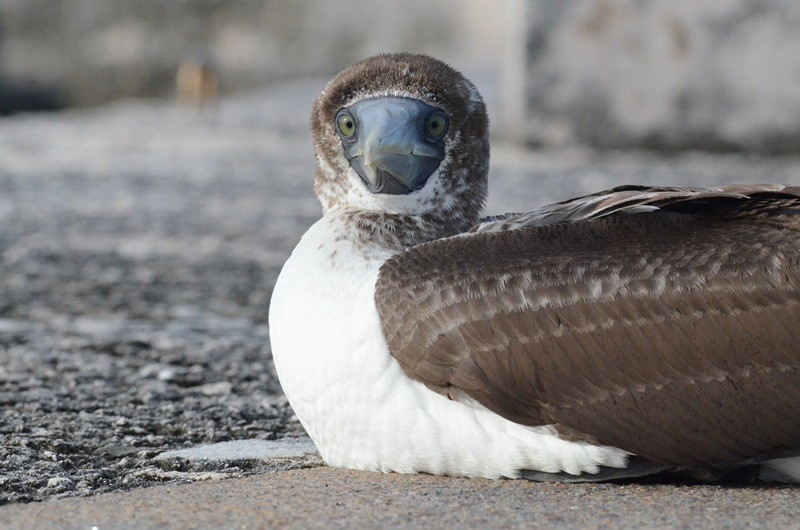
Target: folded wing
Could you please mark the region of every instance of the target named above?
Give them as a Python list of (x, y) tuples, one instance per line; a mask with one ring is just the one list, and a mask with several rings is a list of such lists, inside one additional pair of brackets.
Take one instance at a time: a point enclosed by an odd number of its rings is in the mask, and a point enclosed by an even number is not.
[(628, 186), (521, 214), (499, 217), (475, 227), (471, 233), (416, 246), (388, 261), (382, 268), (376, 290), (376, 302), (390, 351), (407, 375), (454, 399), (469, 399), (513, 421), (529, 425), (557, 424), (566, 432), (620, 448), (660, 463), (686, 465), (732, 462), (796, 452), (800, 447), (800, 253), (800, 189), (775, 186), (739, 186), (708, 190)]

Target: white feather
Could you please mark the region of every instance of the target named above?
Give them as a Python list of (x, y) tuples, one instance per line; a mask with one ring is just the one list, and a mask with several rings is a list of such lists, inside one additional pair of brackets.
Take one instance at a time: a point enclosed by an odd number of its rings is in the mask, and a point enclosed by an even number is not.
[(520, 469), (577, 474), (598, 472), (598, 466), (625, 467), (628, 453), (616, 448), (562, 440), (548, 427), (530, 428), (509, 421), (483, 408), (447, 399), (406, 376), (388, 351), (373, 298), (379, 266), (390, 256), (384, 251), (362, 247), (347, 240), (347, 225), (340, 219), (341, 211), (331, 209), (303, 237), (282, 270), (272, 298), (270, 310), (270, 330), (274, 360), (283, 389), (297, 415), (328, 465), (385, 472), (426, 473), (488, 477), (516, 477)]
[(800, 483), (800, 457), (788, 457), (765, 461), (761, 463), (760, 468), (759, 478), (766, 481), (774, 481), (790, 483)]

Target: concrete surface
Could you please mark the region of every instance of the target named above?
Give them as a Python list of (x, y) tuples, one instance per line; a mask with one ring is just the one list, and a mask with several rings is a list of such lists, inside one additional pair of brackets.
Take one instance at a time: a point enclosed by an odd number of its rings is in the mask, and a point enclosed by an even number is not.
[[(287, 466), (248, 459), (218, 464), (155, 458), (161, 453), (211, 443), (251, 439), (272, 440), (303, 435), (281, 392), (269, 354), (268, 302), (277, 273), (296, 241), (321, 212), (312, 192), (314, 161), (307, 125), (310, 106), (325, 79), (275, 85), (221, 102), (203, 112), (189, 112), (168, 102), (125, 102), (89, 111), (0, 119), (0, 505), (0, 527), (209, 527), (258, 526), (270, 521), (302, 526), (450, 525), (523, 526), (538, 520), (543, 527), (615, 524), (648, 527), (713, 525), (731, 527), (796, 525), (800, 493), (796, 488), (653, 485), (551, 485), (413, 476), (382, 476), (322, 468), (282, 472)], [(796, 157), (756, 157), (737, 154), (606, 152), (578, 148), (531, 151), (496, 142), (493, 149), (488, 214), (519, 210), (624, 183), (710, 185), (731, 182), (782, 182), (800, 185), (800, 160)], [(58, 498), (118, 492), (80, 499)]]
[(384, 475), (322, 467), (177, 487), (156, 487), (124, 493), (112, 493), (84, 499), (69, 499), (0, 508), (0, 526), (7, 528), (64, 528), (109, 530), (119, 528), (226, 528), (233, 529), (288, 528), (593, 528), (800, 528), (800, 489), (785, 487), (728, 487), (685, 485), (545, 484), (522, 481), (448, 478), (425, 475)]
[(158, 461), (176, 459), (182, 459), (192, 461), (231, 461), (257, 459), (268, 460), (278, 458), (301, 458), (310, 457), (318, 461), (322, 460), (310, 438), (304, 437), (302, 438), (286, 438), (277, 441), (253, 439), (222, 442), (197, 446), (184, 449), (179, 449), (162, 452), (154, 459)]

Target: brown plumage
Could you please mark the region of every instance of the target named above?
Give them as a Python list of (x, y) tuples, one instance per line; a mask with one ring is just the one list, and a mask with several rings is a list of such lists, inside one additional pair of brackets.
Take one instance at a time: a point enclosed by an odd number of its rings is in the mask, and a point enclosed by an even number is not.
[(471, 234), (421, 244), (385, 262), (376, 287), (376, 302), (390, 351), (408, 376), (456, 400), (466, 395), (509, 420), (529, 425), (557, 424), (566, 432), (626, 450), (659, 463), (681, 466), (722, 465), (800, 452), (800, 286), (800, 189), (777, 186), (737, 186), (709, 190), (628, 186), (547, 207), (534, 212), (503, 217), (478, 225)]

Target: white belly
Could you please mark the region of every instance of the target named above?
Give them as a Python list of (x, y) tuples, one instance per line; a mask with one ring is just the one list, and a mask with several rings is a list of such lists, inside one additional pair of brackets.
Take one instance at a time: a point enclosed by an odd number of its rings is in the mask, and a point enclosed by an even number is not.
[(491, 477), (515, 477), (520, 469), (573, 473), (596, 472), (599, 465), (623, 467), (628, 454), (618, 449), (560, 440), (549, 427), (531, 428), (512, 423), (484, 409), (447, 399), (406, 376), (388, 352), (374, 302), (374, 288), (379, 266), (389, 255), (365, 257), (360, 250), (347, 241), (335, 241), (342, 228), (334, 213), (327, 214), (308, 231), (283, 268), (272, 297), (269, 320), (273, 356), (280, 381), (292, 407), (328, 465), (358, 469)]

